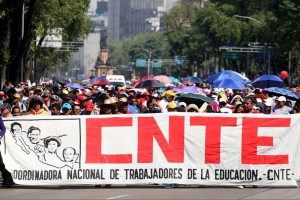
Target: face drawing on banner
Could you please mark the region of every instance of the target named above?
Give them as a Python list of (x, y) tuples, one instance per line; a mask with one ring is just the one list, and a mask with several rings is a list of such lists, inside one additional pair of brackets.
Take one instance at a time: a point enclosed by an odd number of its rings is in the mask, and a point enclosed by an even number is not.
[(37, 127), (31, 126), (28, 130), (27, 136), (31, 143), (34, 144), (38, 144), (40, 140), (41, 130)]
[(68, 162), (72, 162), (76, 160), (74, 160), (76, 152), (76, 151), (75, 149), (71, 147), (68, 147), (63, 150), (63, 155), (64, 161)]
[(47, 148), (49, 153), (53, 153), (52, 154), (57, 152), (58, 147), (62, 146), (61, 145), (61, 140), (57, 137), (47, 137), (49, 138), (45, 138), (44, 143), (45, 147)]
[(63, 168), (67, 167), (69, 168), (73, 168), (76, 161), (78, 157), (78, 153), (77, 155), (75, 149), (71, 147), (67, 147), (62, 151), (62, 155), (63, 159), (59, 156), (57, 150), (61, 147), (62, 143), (61, 136), (49, 136), (44, 139), (44, 146), (40, 145), (37, 145), (39, 150), (44, 153), (43, 154), (40, 158), (42, 158), (39, 160), (45, 164), (58, 168)]
[(30, 154), (30, 148), (25, 142), (22, 136), (22, 126), (21, 124), (17, 122), (13, 122), (11, 125), (11, 133), (15, 141), (15, 142), (21, 149), (23, 151), (27, 154)]
[(21, 137), (22, 135), (22, 127), (20, 123), (16, 122), (15, 122), (11, 124), (11, 132), (13, 137), (18, 138), (16, 137)]
[[(45, 136), (41, 123), (41, 127), (37, 126), (32, 126), (29, 123), (29, 127), (26, 123), (23, 124), (19, 122), (12, 122), (10, 125), (10, 134), (8, 135), (11, 140), (7, 141), (12, 141), (16, 148), (15, 149), (21, 150), (20, 153), (24, 152), (29, 156), (34, 156), (29, 158), (29, 162), (32, 159), (37, 159), (36, 161), (49, 166), (60, 169), (67, 169), (79, 168), (79, 164), (78, 159), (79, 159), (79, 155), (76, 148), (70, 146), (66, 146), (67, 142), (64, 145), (63, 137), (68, 136), (67, 134), (60, 134), (48, 135), (46, 130)], [(25, 126), (28, 131), (24, 131), (22, 130)]]

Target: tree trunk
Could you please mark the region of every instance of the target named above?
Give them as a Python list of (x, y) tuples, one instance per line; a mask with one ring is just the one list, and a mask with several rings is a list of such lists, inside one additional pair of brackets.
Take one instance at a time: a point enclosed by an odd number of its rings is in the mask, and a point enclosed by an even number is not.
[[(25, 20), (24, 27), (24, 33), (23, 40), (21, 35), (22, 31), (22, 25), (23, 1), (19, 1), (13, 4), (12, 13), (11, 29), (10, 42), (11, 59), (7, 69), (7, 79), (14, 83), (20, 82), (21, 79), (21, 67), (22, 59), (24, 63), (23, 58), (26, 58), (32, 39), (33, 35), (32, 31), (33, 29), (33, 24), (32, 24), (34, 9), (35, 11), (36, 0), (30, 0), (27, 9), (26, 15), (24, 16)], [(22, 77), (24, 77), (24, 74), (22, 74)]]

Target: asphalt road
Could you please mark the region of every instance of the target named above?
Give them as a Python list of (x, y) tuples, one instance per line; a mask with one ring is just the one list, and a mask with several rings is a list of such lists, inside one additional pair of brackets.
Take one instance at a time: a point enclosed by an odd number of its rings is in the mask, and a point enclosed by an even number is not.
[(110, 200), (115, 199), (119, 200), (132, 199), (180, 199), (184, 200), (193, 199), (273, 199), (300, 199), (300, 189), (296, 188), (257, 188), (247, 187), (242, 189), (230, 187), (213, 187), (181, 186), (180, 188), (166, 189), (161, 186), (153, 186), (137, 185), (125, 186), (127, 185), (114, 186), (110, 188), (96, 188), (91, 185), (87, 186), (15, 186), (12, 188), (0, 188), (0, 200), (4, 200), (8, 199), (13, 200), (22, 200), (26, 199), (35, 200), (48, 200), (65, 199), (63, 200), (71, 199), (75, 200), (80, 199), (90, 200), (95, 199), (102, 199)]

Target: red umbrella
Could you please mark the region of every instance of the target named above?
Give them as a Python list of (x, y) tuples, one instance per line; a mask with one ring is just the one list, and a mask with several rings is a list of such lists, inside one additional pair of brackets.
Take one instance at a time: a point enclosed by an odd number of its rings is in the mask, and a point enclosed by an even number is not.
[(146, 80), (154, 80), (154, 77), (152, 76), (145, 76), (143, 77), (137, 81), (133, 83), (134, 88), (135, 87), (140, 83)]
[(99, 79), (94, 81), (90, 84), (99, 86), (106, 85), (110, 85), (110, 82), (106, 79)]

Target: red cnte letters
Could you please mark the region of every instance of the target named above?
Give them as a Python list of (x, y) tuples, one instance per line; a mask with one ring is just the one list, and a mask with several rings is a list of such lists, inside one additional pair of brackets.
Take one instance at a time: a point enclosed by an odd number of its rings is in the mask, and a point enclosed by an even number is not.
[(169, 144), (167, 141), (161, 131), (154, 118), (152, 117), (138, 117), (138, 157), (137, 159), (138, 163), (153, 163), (153, 139), (155, 138), (157, 142), (165, 156), (168, 162), (173, 163), (184, 163), (184, 117), (180, 116), (169, 116)]
[(269, 136), (258, 136), (258, 127), (270, 127), (271, 132), (273, 127), (290, 127), (290, 118), (243, 118), (242, 147), (242, 164), (288, 164), (288, 155), (257, 155), (257, 146), (273, 146), (273, 137)]
[(190, 118), (190, 125), (193, 126), (206, 126), (205, 147), (205, 164), (220, 164), (220, 154), (221, 134), (221, 127), (224, 126), (237, 126), (237, 118), (221, 117), (206, 117), (208, 116), (202, 117), (194, 117), (194, 116)]
[(97, 118), (91, 119), (87, 118), (86, 121), (86, 163), (132, 163), (132, 154), (124, 154), (106, 155), (102, 154), (102, 128), (105, 127), (117, 127), (132, 126), (132, 118)]

